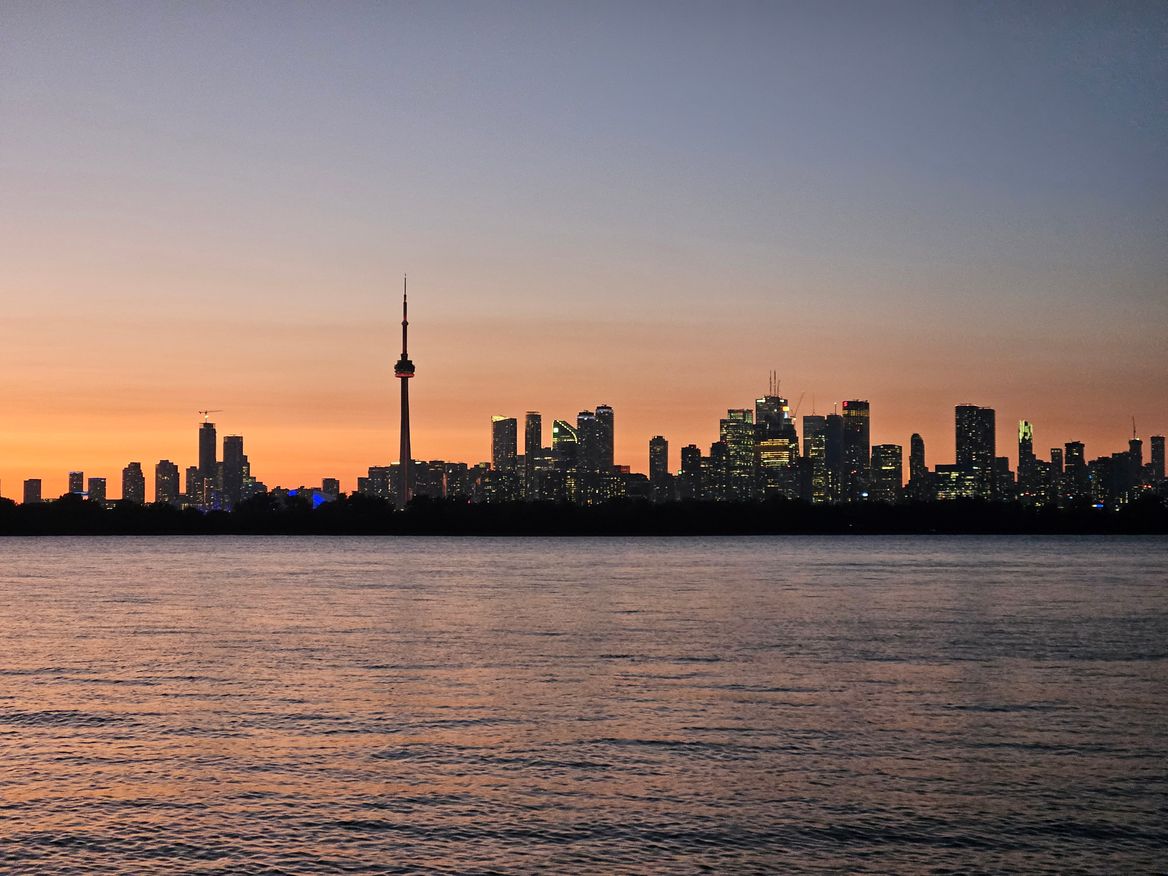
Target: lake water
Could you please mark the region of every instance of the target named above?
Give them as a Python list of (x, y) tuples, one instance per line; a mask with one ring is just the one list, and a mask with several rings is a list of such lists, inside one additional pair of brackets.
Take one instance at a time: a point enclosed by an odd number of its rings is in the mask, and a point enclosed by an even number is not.
[(158, 538), (0, 540), (0, 870), (33, 873), (646, 872), (1153, 873), (1168, 868), (1168, 538), (777, 538), (726, 539)]

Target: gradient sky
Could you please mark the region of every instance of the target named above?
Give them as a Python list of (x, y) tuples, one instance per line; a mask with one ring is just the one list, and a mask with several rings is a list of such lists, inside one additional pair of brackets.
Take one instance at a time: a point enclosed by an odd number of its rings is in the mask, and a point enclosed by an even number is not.
[(617, 461), (645, 471), (649, 436), (670, 438), (672, 468), (683, 444), (716, 441), (718, 418), (764, 392), (772, 368), (802, 415), (851, 397), (871, 400), (873, 444), (925, 436), (930, 464), (953, 461), (953, 405), (969, 401), (998, 409), (999, 452), (1014, 456), (1014, 421), (1031, 419), (1039, 449), (1083, 439), (1090, 457), (1124, 448), (1134, 413), (1142, 437), (1168, 430), (1168, 5), (1081, 3), (71, 3), (9, 2), (0, 7), (0, 491), (18, 498), (20, 479), (42, 476), (47, 496), (63, 492), (68, 469), (109, 477), (113, 497), (126, 461), (157, 462), (195, 463), (198, 408), (218, 408), (219, 433), (243, 433), (255, 475), (271, 485), (312, 484), (336, 475), (348, 490), (367, 466), (397, 459), (399, 277), (410, 273), (413, 448), (419, 459), (487, 460), (491, 415), (541, 410), (546, 422), (604, 402), (616, 408)]

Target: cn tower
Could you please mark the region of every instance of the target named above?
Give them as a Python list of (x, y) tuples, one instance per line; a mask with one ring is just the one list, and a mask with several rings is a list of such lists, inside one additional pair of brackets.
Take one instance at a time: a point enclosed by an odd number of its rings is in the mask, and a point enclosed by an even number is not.
[(410, 434), (408, 380), (414, 376), (415, 368), (407, 353), (407, 332), (408, 328), (406, 282), (407, 277), (403, 276), (402, 350), (400, 359), (395, 366), (395, 377), (401, 380), (401, 423), (399, 469), (399, 481), (397, 493), (397, 508), (404, 508), (411, 497), (410, 484), (411, 451)]

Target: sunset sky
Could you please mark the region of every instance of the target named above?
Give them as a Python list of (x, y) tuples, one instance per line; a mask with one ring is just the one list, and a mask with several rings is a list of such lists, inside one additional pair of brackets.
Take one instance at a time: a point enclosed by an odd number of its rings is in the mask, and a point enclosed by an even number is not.
[(541, 410), (546, 424), (606, 402), (616, 410), (616, 461), (644, 472), (650, 436), (668, 437), (674, 469), (682, 444), (709, 445), (727, 408), (751, 406), (774, 369), (801, 416), (853, 397), (872, 402), (872, 443), (904, 443), (921, 431), (931, 465), (954, 459), (953, 406), (966, 401), (997, 408), (999, 452), (1015, 457), (1015, 421), (1032, 420), (1039, 450), (1083, 439), (1089, 458), (1125, 448), (1133, 414), (1141, 437), (1168, 432), (1168, 4), (1126, 3), (65, 3), (6, 2), (0, 10), (0, 494), (19, 498), (21, 479), (43, 477), (46, 497), (64, 492), (69, 469), (107, 477), (117, 497), (122, 465), (142, 461), (152, 497), (155, 462), (195, 463), (200, 408), (215, 408), (220, 434), (242, 433), (255, 475), (270, 485), (316, 484), (333, 475), (349, 490), (368, 466), (396, 461), (401, 273), (410, 274), (413, 450), (418, 459), (488, 460), (491, 415)]

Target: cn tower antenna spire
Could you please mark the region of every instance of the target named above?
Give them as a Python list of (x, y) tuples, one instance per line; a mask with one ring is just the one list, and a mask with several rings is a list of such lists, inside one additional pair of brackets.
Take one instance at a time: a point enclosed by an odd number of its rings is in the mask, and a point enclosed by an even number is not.
[(407, 331), (408, 327), (407, 304), (407, 276), (403, 273), (403, 309), (402, 332), (402, 358), (407, 359)]

